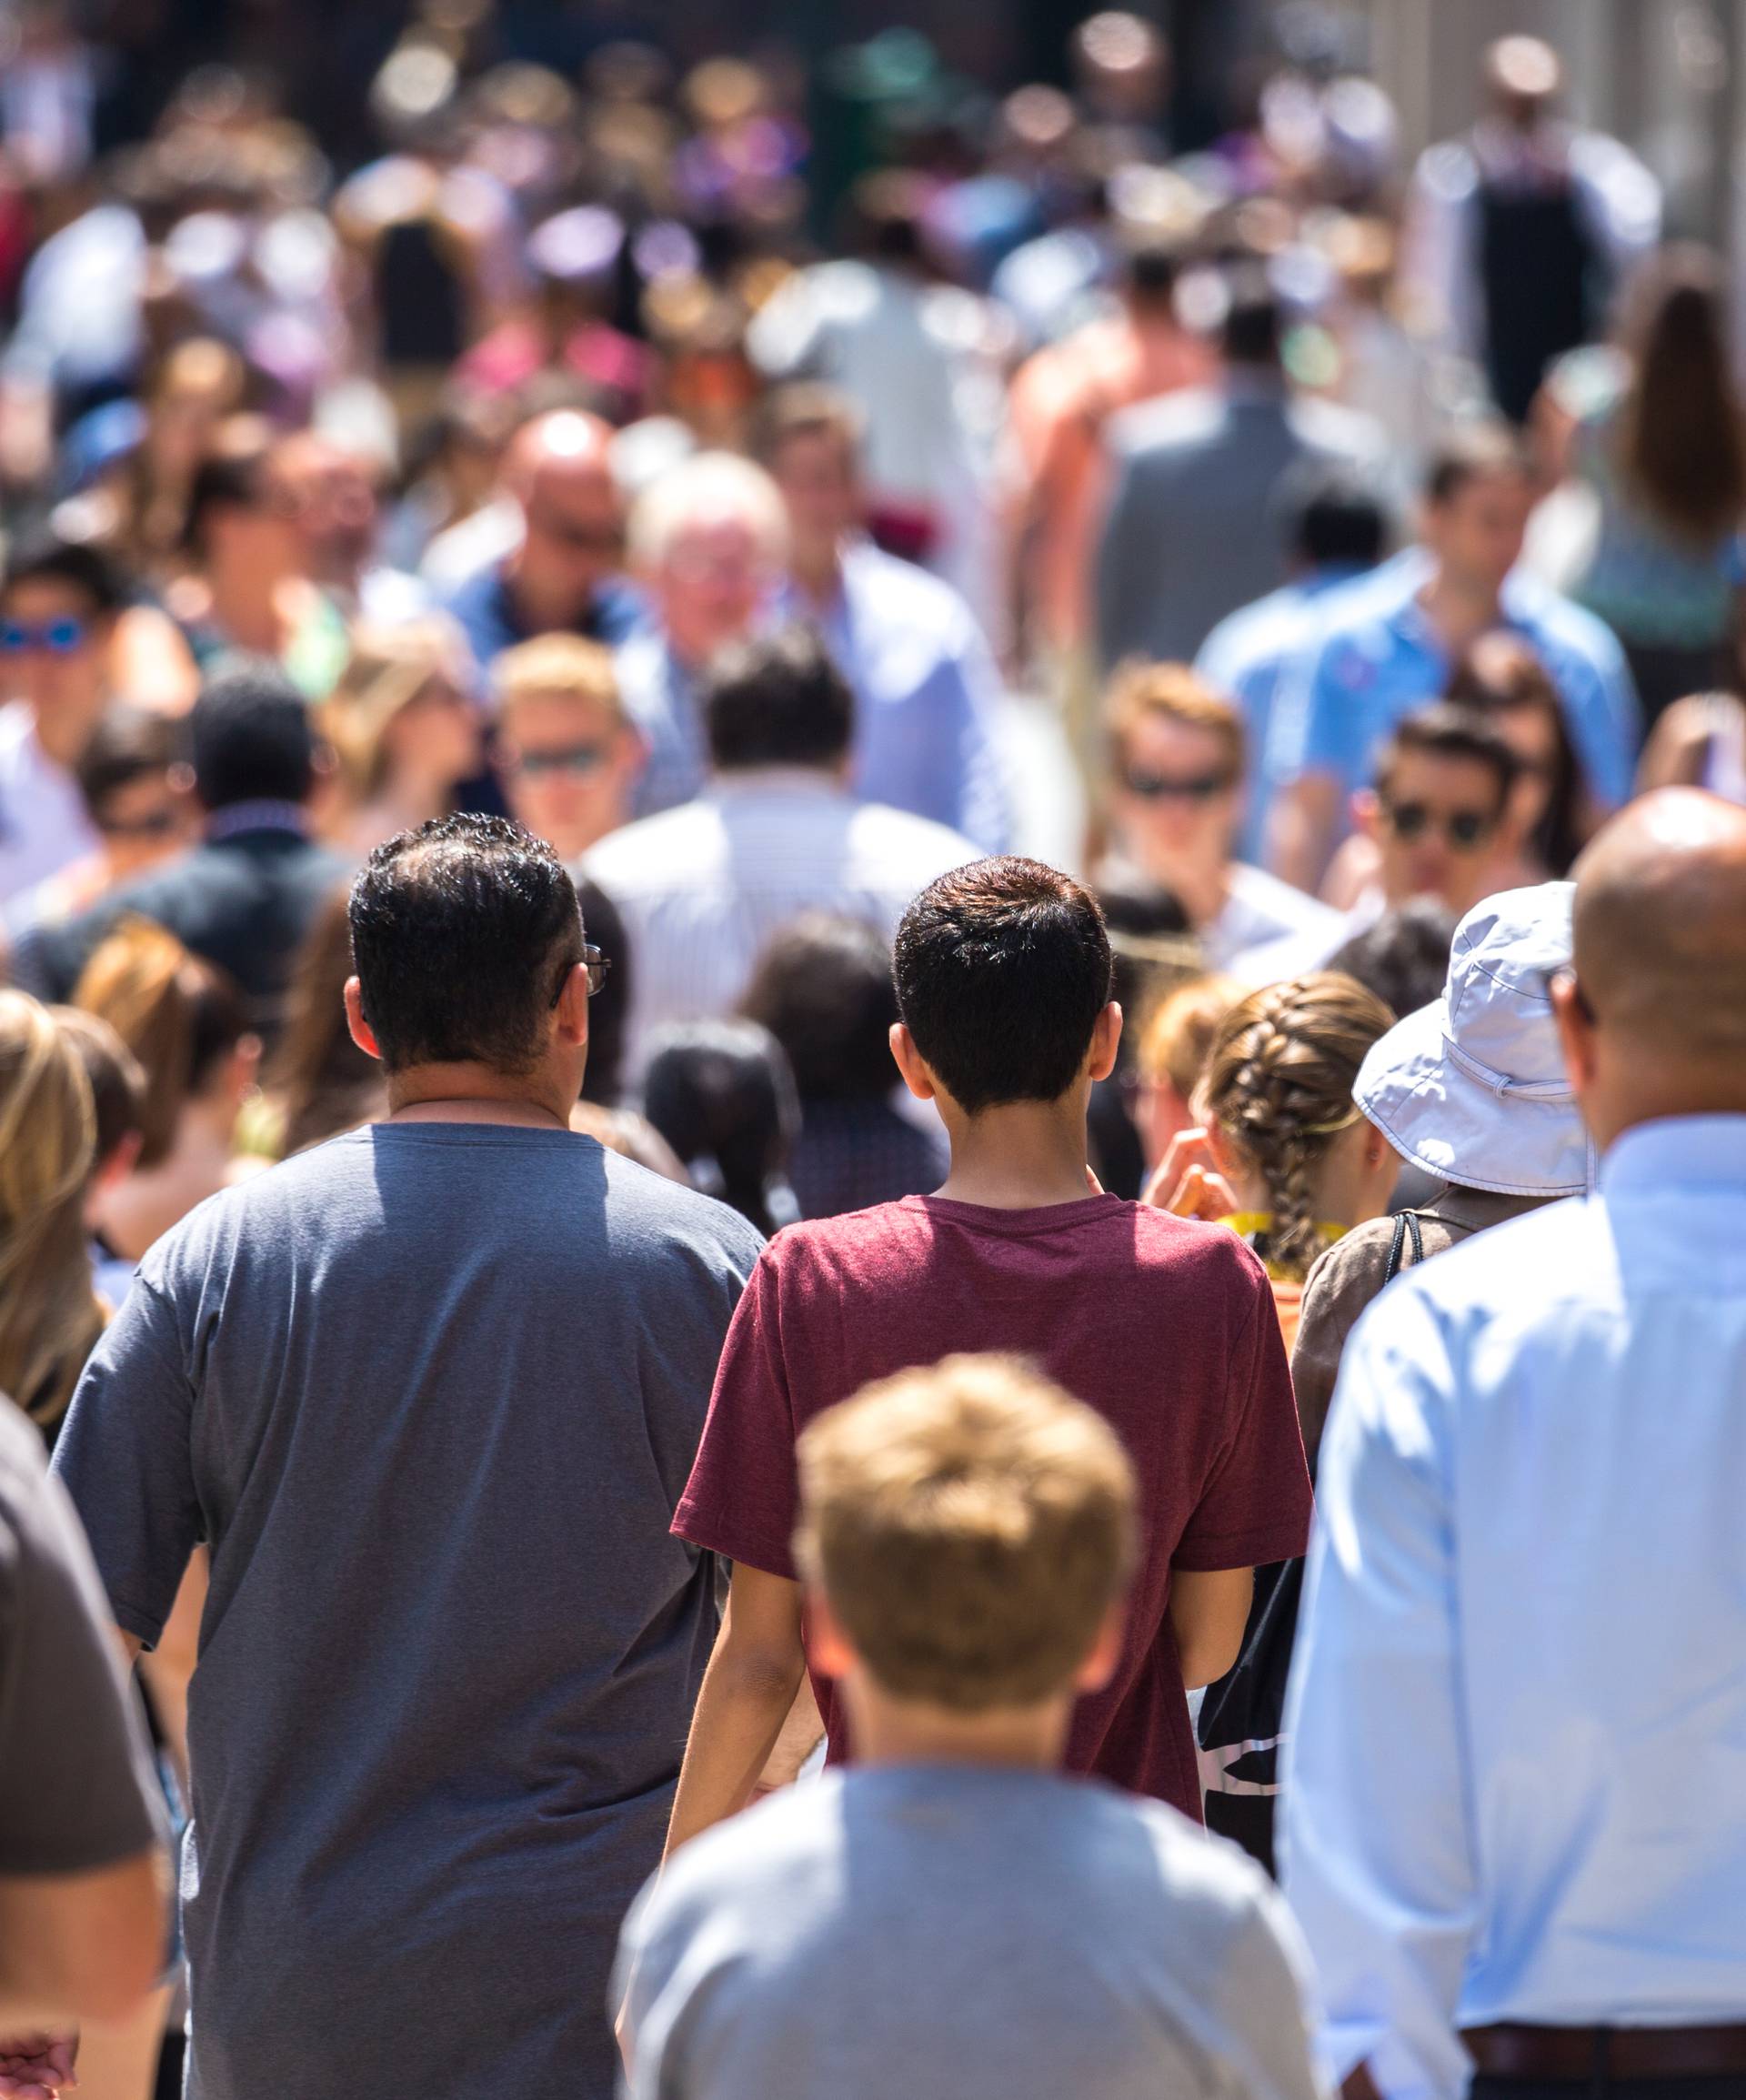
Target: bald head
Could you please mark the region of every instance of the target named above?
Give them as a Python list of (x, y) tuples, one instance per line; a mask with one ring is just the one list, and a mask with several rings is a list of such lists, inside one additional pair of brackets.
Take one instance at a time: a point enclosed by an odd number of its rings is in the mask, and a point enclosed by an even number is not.
[(623, 541), (623, 507), (610, 467), (611, 427), (598, 417), (576, 410), (560, 410), (532, 418), (517, 432), (507, 452), (503, 472), (505, 486), (520, 505), (524, 521), (523, 544), (510, 560), (507, 578), (528, 631), (586, 629), (594, 592), (620, 562)]
[(1641, 798), (1606, 825), (1576, 865), (1574, 960), (1578, 979), (1600, 1030), (1628, 1041), (1644, 1070), (1732, 1067), (1738, 1085), (1746, 1086), (1746, 811), (1695, 788), (1672, 788)]
[(599, 417), (578, 410), (559, 410), (532, 417), (515, 433), (505, 457), (504, 479), (513, 492), (525, 505), (537, 482), (561, 489), (575, 486), (577, 480), (597, 485), (610, 482), (609, 454), (612, 428)]

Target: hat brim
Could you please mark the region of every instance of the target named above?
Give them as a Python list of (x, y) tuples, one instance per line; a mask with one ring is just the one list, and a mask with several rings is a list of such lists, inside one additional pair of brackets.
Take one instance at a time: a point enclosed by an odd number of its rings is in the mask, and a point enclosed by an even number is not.
[(1447, 1053), (1448, 1010), (1442, 999), (1402, 1019), (1370, 1049), (1353, 1090), (1358, 1107), (1403, 1157), (1445, 1181), (1494, 1194), (1550, 1199), (1584, 1194), (1590, 1186), (1588, 1138), (1573, 1098), (1555, 1100), (1498, 1093), (1461, 1070)]

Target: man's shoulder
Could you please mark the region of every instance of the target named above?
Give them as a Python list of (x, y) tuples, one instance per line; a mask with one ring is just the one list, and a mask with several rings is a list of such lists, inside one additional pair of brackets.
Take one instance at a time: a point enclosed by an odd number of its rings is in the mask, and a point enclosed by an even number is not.
[(723, 829), (720, 812), (711, 801), (697, 799), (628, 823), (600, 840), (581, 858), (580, 871), (620, 904), (648, 895), (683, 890), (697, 885), (700, 865), (716, 858), (722, 850)]
[(1297, 585), (1288, 584), (1228, 614), (1211, 629), (1196, 658), (1196, 670), (1212, 681), (1228, 683), (1242, 679), (1301, 647), (1314, 628), (1314, 608)]
[(1330, 401), (1301, 397), (1291, 401), (1287, 417), (1294, 435), (1313, 452), (1351, 460), (1378, 460), (1388, 448), (1383, 428), (1371, 416)]
[(902, 889), (917, 869), (931, 869), (928, 878), (985, 857), (981, 849), (950, 828), (908, 811), (877, 802), (861, 802), (855, 807), (849, 819), (849, 835), (855, 849), (867, 855), (872, 868)]
[(910, 561), (892, 554), (868, 540), (851, 548), (844, 561), (849, 593), (863, 599), (874, 618), (915, 618), (925, 621), (930, 632), (952, 632), (971, 618), (967, 599), (951, 583)]
[(647, 1233), (661, 1251), (683, 1259), (699, 1259), (733, 1271), (741, 1281), (749, 1275), (765, 1243), (762, 1235), (736, 1209), (601, 1146), (609, 1225), (627, 1225)]
[(1177, 389), (1165, 396), (1119, 410), (1109, 418), (1106, 439), (1111, 450), (1125, 460), (1130, 470), (1139, 476), (1166, 475), (1198, 459), (1205, 450), (1230, 430), (1229, 403), (1220, 388), (1211, 385)]
[(1593, 613), (1535, 578), (1520, 577), (1511, 578), (1504, 608), (1542, 653), (1569, 664), (1578, 665), (1600, 678), (1611, 678), (1623, 673), (1625, 663), (1622, 648), (1611, 629)]
[(1593, 1258), (1596, 1210), (1591, 1199), (1573, 1196), (1448, 1242), (1435, 1260), (1410, 1265), (1365, 1317), (1365, 1328), (1382, 1343), (1426, 1332), (1425, 1322), (1452, 1341), (1481, 1334), (1497, 1341), (1507, 1329), (1520, 1331), (1545, 1323), (1553, 1307), (1602, 1293), (1608, 1286)]

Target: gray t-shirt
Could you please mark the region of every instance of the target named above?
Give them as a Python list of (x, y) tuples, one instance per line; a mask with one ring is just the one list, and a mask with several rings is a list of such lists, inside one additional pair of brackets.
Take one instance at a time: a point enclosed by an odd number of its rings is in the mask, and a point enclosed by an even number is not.
[(134, 1698), (124, 1676), (101, 1588), (65, 1492), (45, 1477), (46, 1462), (39, 1432), (10, 1402), (0, 1397), (0, 1875), (35, 1876), (85, 1873), (116, 1865), (161, 1842), (161, 1800)]
[(196, 1540), (209, 1542), (212, 1571), (189, 1710), (194, 1830), (182, 1870), (193, 2012), (192, 2100), (311, 2100), (337, 2091), (577, 2100), (611, 2092), (615, 2052), (602, 2006), (621, 1915), (657, 1858), (693, 1705), (715, 1630), (711, 1565), (667, 1531), (697, 1445), (721, 1341), (761, 1242), (739, 1216), (567, 1132), (485, 1124), (376, 1125), (335, 1140), (204, 1204), (153, 1250), (80, 1384), (56, 1452), (121, 1624), (151, 1643)]
[(686, 1846), (626, 1923), (615, 1993), (629, 1988), (630, 2100), (1314, 2100), (1318, 2088), (1310, 2056), (1301, 1945), (1277, 1894), (1248, 1859), (1167, 1808), (1088, 1781), (978, 1767), (923, 1764), (848, 1769), (782, 1794)]

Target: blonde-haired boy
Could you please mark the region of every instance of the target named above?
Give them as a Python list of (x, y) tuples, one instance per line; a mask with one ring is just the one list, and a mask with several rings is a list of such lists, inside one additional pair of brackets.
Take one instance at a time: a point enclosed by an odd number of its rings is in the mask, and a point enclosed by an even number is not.
[(778, 1795), (683, 1846), (630, 1914), (619, 1953), (629, 2100), (880, 2100), (935, 2094), (956, 2100), (1134, 2100), (1169, 2094), (1305, 2100), (1315, 2095), (1295, 1936), (1259, 1871), (1168, 1808), (1058, 1772), (1075, 1695), (1106, 1681), (1120, 1653), (1123, 1597), (1136, 1547), (1136, 1480), (1119, 1440), (1103, 1421), (1016, 1359), (961, 1355), (875, 1384), (815, 1420), (798, 1441), (802, 1508), (796, 1542), (818, 1663), (840, 1683), (858, 1762)]

